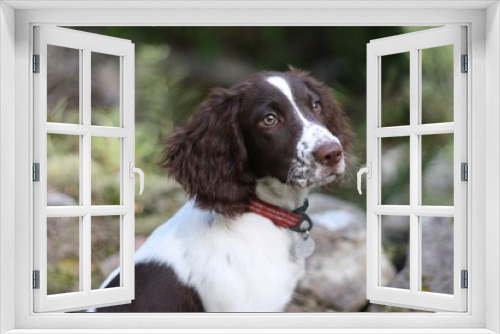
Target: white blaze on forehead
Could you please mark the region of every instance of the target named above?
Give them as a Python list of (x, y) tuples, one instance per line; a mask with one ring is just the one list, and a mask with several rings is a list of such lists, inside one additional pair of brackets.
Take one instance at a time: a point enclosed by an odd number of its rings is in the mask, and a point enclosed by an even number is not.
[[(300, 111), (296, 104), (292, 94), (291, 89), (288, 83), (283, 77), (279, 76), (272, 76), (267, 78), (267, 80), (269, 83), (277, 88), (286, 96), (298, 115), (302, 122), (304, 127), (303, 135), (299, 143), (307, 141), (307, 142), (311, 142), (311, 139), (315, 141), (317, 140), (321, 141), (326, 139), (335, 141), (340, 144), (340, 142), (336, 136), (334, 136), (324, 127), (309, 121), (304, 116)], [(311, 146), (314, 147), (314, 142)]]
[[(299, 179), (295, 180), (300, 184), (307, 185), (310, 180), (314, 182), (323, 178), (324, 167), (316, 161), (314, 153), (317, 148), (323, 144), (332, 141), (340, 144), (339, 139), (330, 132), (324, 125), (309, 121), (299, 109), (294, 99), (290, 86), (283, 76), (271, 76), (266, 78), (267, 82), (278, 89), (288, 100), (302, 123), (302, 133), (297, 143), (296, 152), (296, 156), (293, 163), (292, 168), (297, 175), (302, 175)], [(344, 163), (342, 160), (337, 169), (339, 173), (343, 173), (344, 167)]]
[(304, 125), (308, 125), (310, 123), (302, 114), (299, 110), (295, 102), (292, 94), (291, 89), (288, 83), (283, 77), (277, 76), (267, 77), (267, 81), (272, 85), (279, 89), (288, 99), (304, 124)]

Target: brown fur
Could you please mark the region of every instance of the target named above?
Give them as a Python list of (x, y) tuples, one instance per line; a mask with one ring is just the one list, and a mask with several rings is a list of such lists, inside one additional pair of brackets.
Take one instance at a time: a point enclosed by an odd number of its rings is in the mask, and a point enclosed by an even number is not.
[[(262, 96), (266, 89), (265, 77), (274, 72), (262, 72), (249, 77), (244, 82), (229, 89), (218, 88), (213, 90), (203, 102), (184, 128), (175, 130), (167, 140), (163, 165), (168, 171), (185, 189), (201, 208), (214, 211), (230, 217), (234, 217), (244, 212), (249, 200), (254, 197), (257, 178), (268, 176), (275, 176), (284, 182), (283, 170), (286, 176), (287, 165), (292, 158), (289, 147), (293, 146), (292, 140), (299, 140), (292, 123), (289, 128), (280, 130), (280, 134), (274, 134), (274, 138), (282, 136), (280, 146), (287, 146), (288, 150), (270, 147), (271, 139), (265, 141), (270, 135), (253, 126), (255, 117), (251, 114), (257, 109), (256, 104), (269, 97)], [(285, 77), (295, 82), (296, 87), (305, 87), (318, 96), (321, 102), (322, 111), (319, 115), (309, 114), (306, 117), (323, 124), (340, 140), (345, 152), (349, 152), (352, 136), (352, 132), (347, 118), (340, 105), (333, 97), (330, 89), (312, 77), (306, 72), (291, 68), (291, 72), (284, 72)]]

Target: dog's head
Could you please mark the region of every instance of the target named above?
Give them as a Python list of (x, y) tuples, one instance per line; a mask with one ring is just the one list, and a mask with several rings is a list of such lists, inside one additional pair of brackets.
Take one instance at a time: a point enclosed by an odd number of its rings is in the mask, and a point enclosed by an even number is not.
[(330, 89), (304, 72), (293, 69), (288, 72), (262, 72), (251, 76), (243, 82), (228, 89), (217, 88), (212, 91), (189, 121), (185, 128), (177, 130), (168, 138), (164, 163), (170, 174), (184, 187), (191, 197), (195, 197), (198, 206), (231, 216), (243, 213), (245, 206), (255, 194), (257, 179), (272, 177), (290, 186), (303, 188), (325, 185), (338, 180), (344, 174), (346, 166), (345, 152), (349, 150), (351, 135), (349, 123), (338, 103), (333, 98)]

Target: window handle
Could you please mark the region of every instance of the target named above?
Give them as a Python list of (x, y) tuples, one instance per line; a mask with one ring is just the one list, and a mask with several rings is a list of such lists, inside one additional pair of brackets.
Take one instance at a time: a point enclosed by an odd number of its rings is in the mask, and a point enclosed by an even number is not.
[(361, 187), (361, 178), (362, 174), (367, 173), (367, 177), (370, 178), (371, 178), (371, 162), (367, 162), (367, 167), (362, 168), (358, 171), (357, 176), (357, 188), (360, 195), (362, 194)]
[(132, 160), (129, 164), (129, 177), (132, 179), (134, 179), (135, 175), (133, 174), (135, 173), (139, 174), (140, 178), (140, 190), (139, 194), (141, 195), (143, 193), (144, 187), (144, 172), (139, 168), (134, 167), (134, 163)]

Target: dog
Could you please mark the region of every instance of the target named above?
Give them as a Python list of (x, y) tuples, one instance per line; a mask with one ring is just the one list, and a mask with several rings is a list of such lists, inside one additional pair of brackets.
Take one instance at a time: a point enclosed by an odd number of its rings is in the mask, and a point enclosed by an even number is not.
[[(308, 240), (309, 222), (303, 230), (277, 224), (284, 217), (301, 217), (305, 210), (304, 204), (311, 188), (338, 183), (345, 172), (352, 135), (348, 119), (328, 87), (305, 72), (291, 68), (286, 72), (259, 72), (228, 89), (218, 88), (212, 90), (185, 127), (174, 131), (167, 140), (163, 165), (188, 193), (191, 199), (169, 220), (155, 230), (135, 255), (135, 299), (129, 304), (99, 308), (99, 312), (281, 312), (291, 300), (297, 284), (304, 273), (304, 257), (297, 245)], [(119, 271), (115, 270), (104, 283), (103, 288), (120, 286)], [(271, 211), (279, 219), (275, 222), (265, 215)]]

